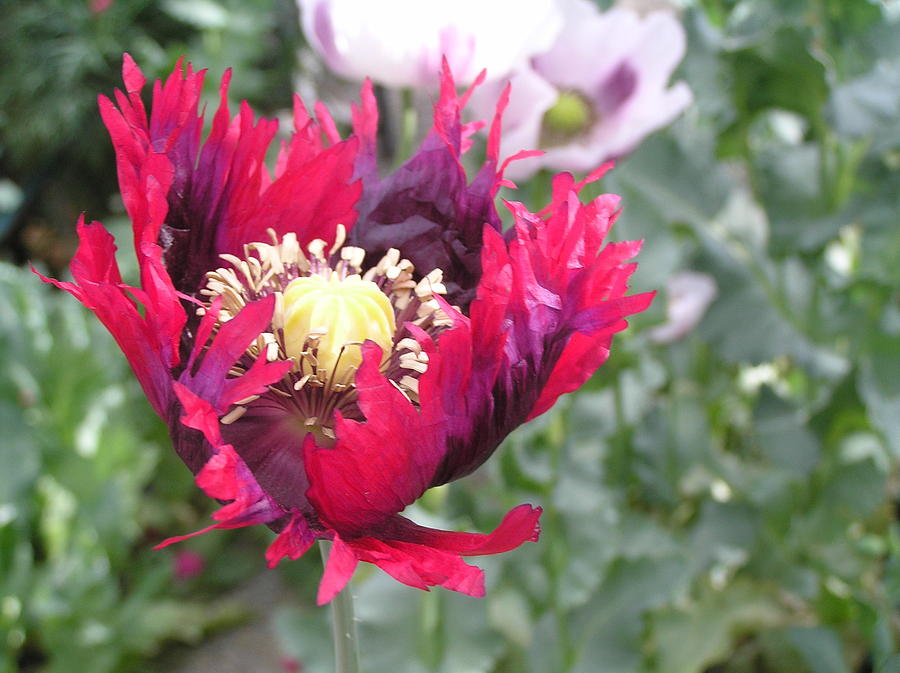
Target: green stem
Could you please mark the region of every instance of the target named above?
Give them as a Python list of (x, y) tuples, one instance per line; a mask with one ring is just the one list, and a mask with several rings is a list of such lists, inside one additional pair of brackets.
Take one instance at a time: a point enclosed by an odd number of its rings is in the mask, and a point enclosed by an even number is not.
[[(356, 627), (353, 610), (353, 600), (349, 584), (331, 601), (332, 617), (332, 631), (335, 655), (335, 673), (359, 673)], [(331, 543), (323, 540), (319, 544), (323, 563), (327, 563)]]
[(416, 137), (417, 129), (417, 117), (413, 91), (408, 88), (402, 89), (401, 98), (399, 139), (399, 144), (396, 154), (394, 158), (395, 164), (398, 167), (411, 156)]

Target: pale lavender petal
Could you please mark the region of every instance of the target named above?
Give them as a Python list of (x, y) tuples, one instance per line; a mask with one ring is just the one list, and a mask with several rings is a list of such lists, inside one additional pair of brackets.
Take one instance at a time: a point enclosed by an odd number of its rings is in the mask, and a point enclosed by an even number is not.
[(533, 55), (550, 47), (562, 26), (563, 19), (556, 0), (458, 0), (454, 3), (423, 2), (419, 0), (394, 0), (389, 4), (356, 0), (297, 0), (301, 9), (303, 29), (310, 43), (323, 57), (331, 69), (345, 77), (360, 80), (367, 77), (388, 86), (433, 88), (442, 60), (446, 56), (459, 84), (470, 84), (484, 68), (495, 78), (507, 76), (513, 69), (523, 64)]
[(641, 81), (649, 88), (663, 87), (684, 56), (686, 49), (686, 36), (683, 28), (677, 18), (671, 12), (655, 12), (644, 17), (639, 35), (635, 42), (634, 47), (628, 55), (628, 63), (639, 72)]
[(633, 53), (635, 43), (640, 33), (640, 18), (634, 12), (614, 9), (600, 14), (595, 5), (587, 0), (567, 0), (561, 3), (565, 14), (565, 24), (556, 42), (550, 50), (535, 57), (533, 64), (536, 70), (561, 89), (576, 89), (586, 92), (591, 91), (611, 75), (621, 61)]

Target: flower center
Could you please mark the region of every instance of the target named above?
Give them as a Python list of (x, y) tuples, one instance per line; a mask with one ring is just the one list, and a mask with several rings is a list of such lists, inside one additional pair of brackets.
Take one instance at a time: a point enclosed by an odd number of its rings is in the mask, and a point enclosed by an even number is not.
[(546, 111), (542, 120), (542, 131), (540, 145), (546, 147), (568, 143), (582, 134), (592, 125), (595, 120), (593, 104), (581, 93), (573, 91), (567, 91), (560, 94), (555, 104)]
[(321, 275), (299, 277), (290, 282), (284, 293), (284, 345), (287, 356), (296, 358), (303, 364), (304, 345), (311, 334), (317, 336), (317, 368), (329, 372), (332, 380), (350, 383), (362, 360), (361, 345), (367, 338), (379, 345), (386, 356), (390, 354), (396, 329), (394, 310), (388, 297), (374, 282), (362, 279), (357, 273), (343, 278), (332, 272), (327, 280)]
[(370, 339), (382, 348), (381, 373), (414, 404), (418, 403), (418, 378), (427, 370), (429, 358), (407, 326), (413, 325), (434, 339), (453, 322), (434, 297), (445, 293), (441, 269), (434, 269), (416, 280), (414, 265), (392, 248), (378, 261), (364, 269), (365, 249), (344, 245), (346, 231), (339, 224), (335, 243), (330, 247), (321, 239), (312, 240), (303, 253), (294, 234), (289, 233), (280, 239), (269, 229), (270, 242), (253, 242), (244, 246), (243, 257), (230, 254), (220, 255), (227, 265), (206, 273), (206, 285), (198, 291), (205, 304), (197, 313), (202, 315), (218, 301), (217, 326), (235, 318), (248, 303), (273, 295), (276, 300), (270, 327), (258, 335), (228, 374), (241, 377), (261, 356), (269, 361), (288, 360), (293, 364), (282, 379), (269, 385), (264, 393), (240, 400), (221, 417), (226, 426), (239, 421), (255, 404), (280, 405), (303, 432), (314, 432), (324, 440), (333, 437), (333, 420), (337, 410), (346, 418), (361, 419), (354, 377), (362, 361), (361, 344)]

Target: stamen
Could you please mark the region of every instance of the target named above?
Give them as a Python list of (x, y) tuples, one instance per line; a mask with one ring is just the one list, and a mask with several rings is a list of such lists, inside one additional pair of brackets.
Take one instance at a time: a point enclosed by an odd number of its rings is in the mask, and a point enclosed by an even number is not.
[(408, 369), (419, 372), (420, 374), (425, 372), (427, 369), (427, 364), (416, 360), (405, 359), (401, 359), (399, 365), (401, 368)]
[(409, 395), (405, 389), (397, 382), (391, 379), (390, 382), (397, 390), (401, 392), (407, 400), (412, 401)]
[(365, 255), (365, 250), (357, 247), (346, 247), (341, 250), (341, 259), (358, 272), (361, 268)]
[(346, 240), (346, 227), (342, 224), (338, 224), (336, 228), (335, 242), (334, 243), (329, 251), (329, 256), (332, 256), (342, 248)]
[(409, 337), (405, 337), (399, 341), (395, 347), (395, 350), (411, 350), (415, 352), (420, 352), (421, 348), (420, 344), (414, 339)]
[(307, 248), (311, 256), (317, 260), (326, 261), (326, 258), (324, 254), (325, 246), (327, 245), (325, 241), (321, 239), (314, 239), (308, 244)]
[(243, 406), (237, 406), (221, 418), (221, 423), (227, 425), (232, 424), (240, 418), (247, 412), (247, 408)]

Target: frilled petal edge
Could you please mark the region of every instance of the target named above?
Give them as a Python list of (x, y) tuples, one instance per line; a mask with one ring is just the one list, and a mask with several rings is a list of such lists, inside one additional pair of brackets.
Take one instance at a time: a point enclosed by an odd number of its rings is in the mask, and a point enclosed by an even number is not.
[(218, 417), (213, 407), (182, 384), (176, 382), (173, 388), (185, 411), (180, 421), (187, 427), (200, 432), (213, 448), (213, 454), (194, 478), (197, 485), (210, 497), (227, 502), (211, 516), (217, 523), (193, 533), (168, 538), (154, 548), (158, 549), (214, 529), (227, 529), (269, 523), (286, 516), (287, 512), (263, 491), (245, 463), (238, 455), (232, 446), (223, 442), (219, 428)]
[(44, 276), (35, 270), (42, 280), (68, 292), (94, 312), (114, 338), (126, 357), (155, 411), (164, 418), (172, 398), (170, 369), (179, 363), (178, 341), (187, 317), (159, 259), (159, 250), (145, 245), (140, 258), (145, 288), (141, 290), (124, 284), (115, 257), (116, 247), (113, 237), (100, 222), (85, 223), (83, 215), (76, 226), (80, 243), (70, 268), (75, 282), (60, 281)]
[[(539, 519), (542, 509), (525, 504), (512, 509), (493, 532), (486, 534), (447, 531), (424, 527), (398, 515), (386, 522), (379, 534), (347, 539), (331, 531), (318, 534), (333, 541), (316, 599), (320, 605), (328, 602), (344, 588), (360, 561), (372, 563), (399, 581), (412, 587), (427, 590), (434, 585), (476, 597), (484, 597), (484, 571), (463, 561), (462, 557), (503, 553), (529, 541), (536, 542), (540, 533)], [(296, 516), (281, 532), (266, 554), (272, 568), (283, 558), (296, 559), (310, 547), (315, 534)]]

